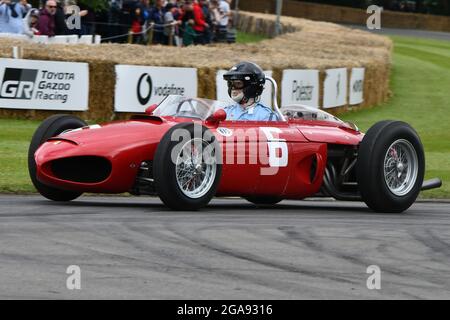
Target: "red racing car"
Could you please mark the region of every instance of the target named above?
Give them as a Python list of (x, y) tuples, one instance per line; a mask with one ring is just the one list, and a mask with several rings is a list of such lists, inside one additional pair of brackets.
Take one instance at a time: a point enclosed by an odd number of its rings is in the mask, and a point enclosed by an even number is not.
[(55, 201), (70, 201), (85, 193), (108, 193), (115, 194), (128, 192), (134, 195), (157, 195), (169, 207), (176, 210), (195, 210), (206, 206), (213, 197), (238, 196), (258, 205), (273, 205), (284, 199), (304, 199), (310, 197), (330, 197), (340, 200), (363, 201), (376, 212), (403, 212), (413, 204), (421, 190), (440, 187), (441, 182), (438, 178), (423, 183), (425, 164), (423, 147), (417, 134), (408, 124), (398, 121), (383, 121), (375, 124), (364, 136), (354, 124), (345, 122), (319, 109), (300, 105), (288, 106), (279, 109), (274, 98), (274, 110), (281, 120), (268, 122), (226, 121), (225, 103), (205, 99), (169, 96), (159, 104), (149, 107), (145, 114), (133, 116), (130, 120), (90, 126), (78, 118), (70, 115), (54, 115), (45, 120), (34, 134), (29, 150), (29, 172), (34, 185), (41, 195)]

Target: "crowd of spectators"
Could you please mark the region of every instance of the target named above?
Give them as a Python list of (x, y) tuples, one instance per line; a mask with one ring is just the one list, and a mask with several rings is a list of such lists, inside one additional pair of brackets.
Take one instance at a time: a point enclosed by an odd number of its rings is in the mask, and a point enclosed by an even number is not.
[[(24, 34), (31, 37), (34, 35), (46, 35), (50, 37), (57, 35), (84, 34), (88, 34), (87, 25), (83, 24), (78, 28), (68, 28), (67, 19), (70, 15), (68, 9), (73, 5), (77, 5), (76, 1), (71, 0), (63, 1), (50, 0), (40, 2), (39, 8), (33, 8), (29, 1), (25, 0), (0, 0), (0, 33), (19, 34)], [(94, 15), (87, 10), (82, 10), (78, 12), (81, 20), (86, 22), (89, 15)]]
[(133, 43), (145, 44), (150, 43), (156, 44), (186, 46), (193, 44), (208, 44), (212, 42), (226, 42), (231, 15), (230, 4), (231, 0), (157, 0), (151, 1), (145, 0), (133, 1), (111, 1), (109, 9), (103, 17), (97, 17), (97, 31), (104, 37), (113, 41), (122, 42), (130, 41), (125, 37), (131, 25), (132, 39)]
[[(156, 44), (186, 46), (193, 44), (208, 44), (214, 42), (227, 42), (231, 17), (230, 0), (105, 0), (105, 7), (101, 10), (94, 10), (88, 5), (78, 4), (76, 0), (49, 0), (39, 1), (39, 8), (33, 8), (28, 0), (0, 0), (0, 33), (35, 35), (46, 35), (50, 37), (57, 35), (69, 35), (73, 34), (84, 35), (96, 34), (101, 35), (104, 41), (117, 42), (132, 42), (138, 44)], [(80, 27), (71, 27), (68, 21), (74, 12), (73, 6), (77, 6), (77, 13), (80, 18)]]

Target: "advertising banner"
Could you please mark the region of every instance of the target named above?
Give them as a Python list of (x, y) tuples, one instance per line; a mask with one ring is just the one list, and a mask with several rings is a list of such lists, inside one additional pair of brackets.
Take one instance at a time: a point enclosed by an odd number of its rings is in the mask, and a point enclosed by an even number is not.
[(283, 106), (298, 104), (314, 107), (319, 107), (319, 70), (309, 70), (291, 69), (289, 70), (284, 70), (283, 74), (281, 90), (281, 101)]
[(89, 68), (87, 63), (60, 62), (16, 59), (0, 59), (0, 108), (47, 110), (84, 111), (88, 109), (89, 87)]
[(332, 108), (341, 106), (346, 105), (347, 99), (347, 68), (338, 68), (336, 69), (332, 69), (326, 70), (326, 75), (324, 83), (324, 89), (323, 108)]
[(355, 105), (363, 103), (364, 99), (363, 95), (365, 71), (365, 68), (352, 68), (350, 83), (350, 93), (349, 104), (351, 105)]
[(116, 65), (116, 72), (115, 107), (115, 112), (144, 112), (147, 107), (160, 102), (168, 95), (177, 95), (197, 97), (197, 69), (193, 68), (153, 67), (146, 66)]

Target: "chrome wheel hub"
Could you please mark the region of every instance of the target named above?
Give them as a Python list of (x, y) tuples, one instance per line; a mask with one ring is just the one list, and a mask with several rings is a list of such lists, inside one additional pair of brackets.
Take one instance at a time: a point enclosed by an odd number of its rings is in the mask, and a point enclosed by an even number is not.
[(385, 182), (389, 190), (396, 196), (405, 196), (412, 190), (417, 180), (418, 172), (418, 159), (417, 154), (412, 144), (408, 141), (404, 139), (400, 139), (393, 142), (386, 152), (384, 163), (384, 176)]
[(216, 163), (213, 161), (206, 162), (203, 154), (208, 143), (202, 139), (193, 139), (189, 141), (181, 148), (176, 161), (176, 177), (178, 185), (183, 194), (192, 199), (198, 199), (208, 193), (214, 182), (216, 175)]

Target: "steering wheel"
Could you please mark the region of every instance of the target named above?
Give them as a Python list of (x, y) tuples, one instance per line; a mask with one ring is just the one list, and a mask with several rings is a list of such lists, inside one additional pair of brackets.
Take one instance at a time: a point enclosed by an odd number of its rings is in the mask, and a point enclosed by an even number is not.
[[(181, 108), (185, 103), (189, 103), (189, 106), (192, 111), (193, 114), (198, 115), (203, 118), (204, 116), (201, 115), (194, 106), (192, 102), (194, 101), (197, 102), (197, 106), (202, 106), (205, 110), (206, 111), (205, 114), (206, 114), (210, 111), (211, 107), (211, 106), (201, 99), (195, 98), (189, 98), (185, 100), (181, 101), (177, 108), (176, 114), (180, 114), (181, 112)], [(187, 112), (188, 111), (183, 111), (183, 113)]]

